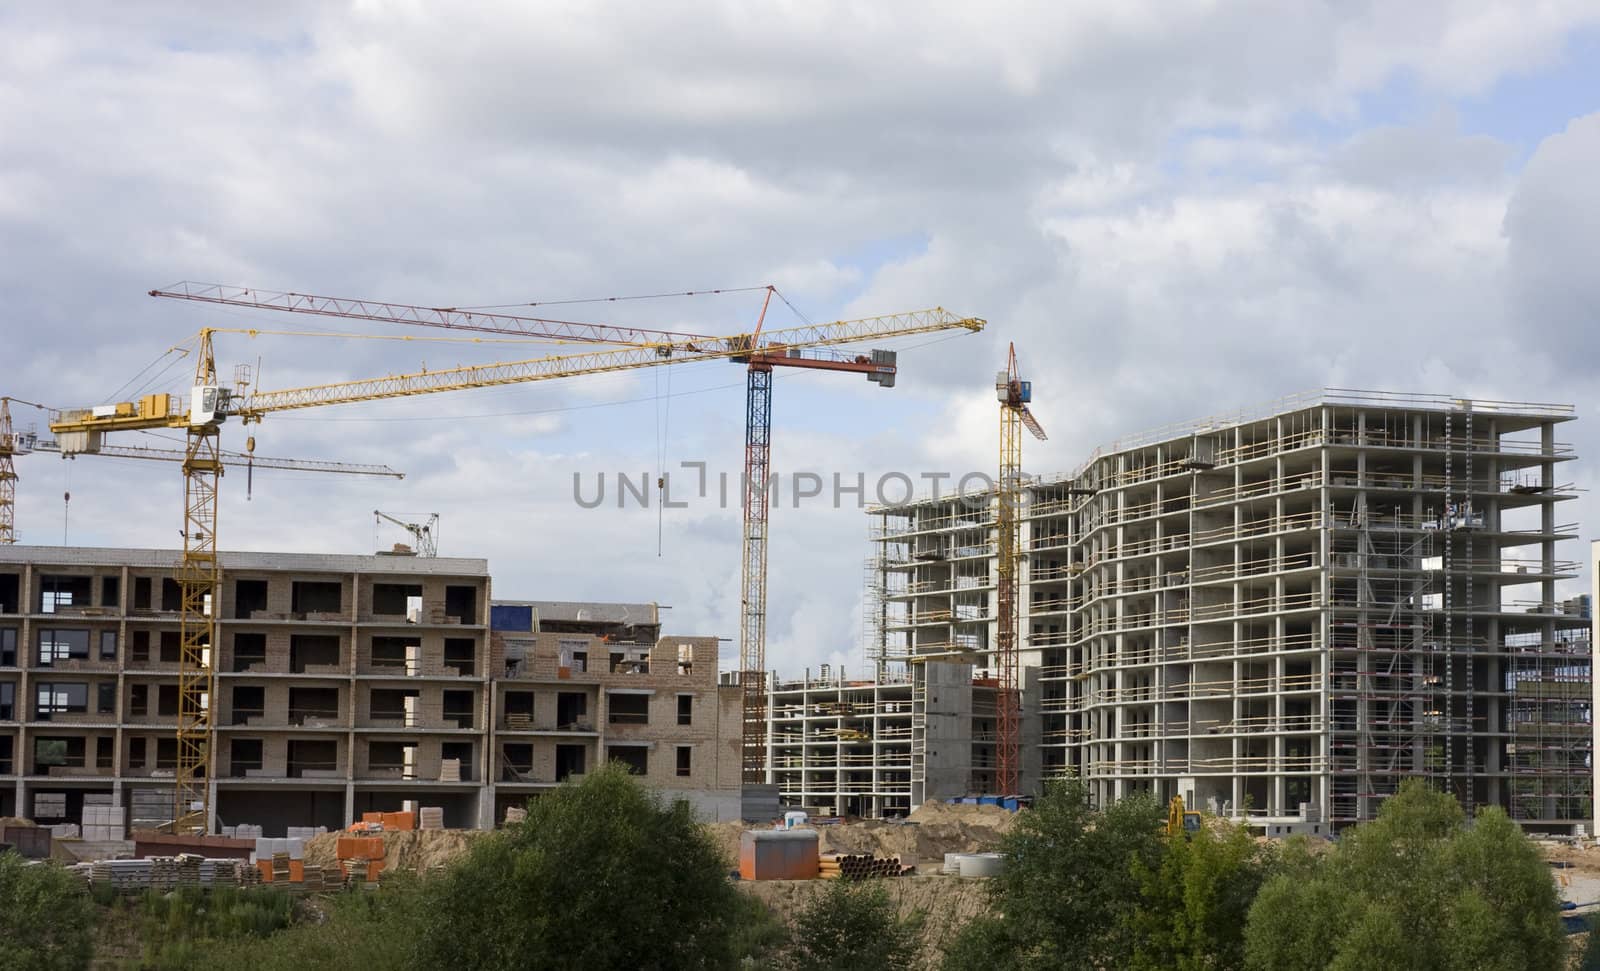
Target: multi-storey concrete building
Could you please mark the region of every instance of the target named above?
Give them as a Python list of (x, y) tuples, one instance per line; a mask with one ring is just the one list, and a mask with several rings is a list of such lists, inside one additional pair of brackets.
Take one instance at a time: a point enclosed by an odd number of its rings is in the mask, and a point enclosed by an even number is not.
[[(1574, 493), (1558, 474), (1573, 452), (1555, 438), (1571, 407), (1328, 390), (1261, 409), (1173, 426), (1101, 449), (1072, 473), (1029, 482), (1021, 578), (1027, 723), (1038, 726), (1038, 744), (1025, 746), (1025, 779), (1077, 772), (1103, 801), (1136, 791), (1183, 795), (1221, 811), (1286, 821), (1306, 810), (1339, 825), (1370, 817), (1404, 777), (1429, 776), (1471, 806), (1495, 803), (1532, 827), (1566, 829), (1590, 818), (1590, 636), (1576, 602), (1557, 599), (1556, 583), (1576, 576), (1577, 564), (1555, 555), (1576, 528), (1558, 523), (1557, 508)], [(994, 613), (992, 495), (924, 500), (874, 511), (876, 650), (887, 667), (956, 655), (990, 664)]]
[(737, 686), (718, 686), (716, 637), (663, 636), (656, 604), (626, 604), (495, 601), (492, 610), (495, 715), (493, 784), (498, 818), (504, 809), (605, 761), (620, 761), (666, 797), (687, 799), (706, 820), (738, 819), (740, 809), (742, 694)]
[(915, 680), (905, 671), (883, 672), (873, 681), (850, 681), (826, 668), (797, 680), (774, 680), (770, 702), (769, 764), (783, 804), (829, 815), (872, 817), (904, 816), (924, 801), (985, 792), (992, 790), (995, 700), (993, 679), (974, 677), (970, 662), (931, 660), (922, 665)]
[[(364, 811), (396, 808), (405, 801), (444, 808), (447, 826), (488, 826), (502, 807), (624, 748), (587, 725), (612, 715), (612, 694), (601, 690), (615, 675), (571, 674), (570, 684), (588, 703), (581, 715), (562, 721), (559, 692), (538, 704), (544, 681), (569, 683), (552, 654), (529, 649), (514, 666), (491, 640), (490, 575), (482, 559), (225, 553), (213, 652), (215, 745), (211, 783), (214, 825), (255, 822), (274, 834), (289, 826), (343, 826)], [(0, 546), (0, 815), (27, 815), (47, 822), (78, 821), (85, 798), (126, 806), (133, 825), (169, 818), (174, 767), (179, 623), (175, 551)], [(662, 652), (693, 654), (694, 672), (673, 683), (695, 695), (694, 724), (671, 731), (721, 732), (714, 638), (674, 638), (643, 652), (660, 671)], [(506, 746), (551, 737), (570, 739), (582, 756), (565, 768), (526, 759), (519, 777), (505, 780)], [(671, 775), (679, 789), (713, 788), (717, 751), (707, 751), (686, 777)], [(602, 631), (542, 634), (531, 605), (524, 631), (553, 644), (601, 642)], [(716, 749), (697, 734), (688, 744)]]

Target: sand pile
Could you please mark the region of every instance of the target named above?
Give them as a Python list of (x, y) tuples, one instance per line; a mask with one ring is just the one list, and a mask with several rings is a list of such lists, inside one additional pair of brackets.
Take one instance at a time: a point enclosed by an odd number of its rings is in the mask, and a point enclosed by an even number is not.
[[(435, 867), (446, 865), (466, 855), (474, 841), (489, 835), (486, 830), (437, 830), (387, 831), (381, 834), (384, 841), (386, 871), (426, 872)], [(341, 833), (326, 833), (307, 842), (304, 857), (306, 864), (328, 868), (337, 867), (337, 840)]]

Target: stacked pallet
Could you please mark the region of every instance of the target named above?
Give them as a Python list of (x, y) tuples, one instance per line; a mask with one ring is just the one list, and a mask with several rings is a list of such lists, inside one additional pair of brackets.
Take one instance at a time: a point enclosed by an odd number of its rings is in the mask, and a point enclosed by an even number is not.
[(441, 759), (441, 769), (439, 781), (444, 782), (461, 782), (460, 759)]
[(819, 856), (818, 875), (820, 879), (847, 879), (854, 880), (896, 877), (913, 873), (916, 867), (910, 865), (903, 865), (898, 857), (879, 858), (869, 854), (826, 853)]
[(271, 871), (273, 883), (289, 883), (291, 873), (290, 860), (290, 854), (286, 852), (274, 852), (271, 857)]
[(506, 809), (504, 821), (507, 824), (517, 823), (525, 821), (527, 816), (527, 809), (513, 806)]
[(516, 731), (528, 731), (533, 729), (533, 721), (531, 715), (524, 713), (508, 713), (506, 716), (506, 726), (507, 730)]
[(444, 830), (444, 813), (442, 807), (432, 807), (424, 806), (419, 808), (419, 828), (423, 830)]

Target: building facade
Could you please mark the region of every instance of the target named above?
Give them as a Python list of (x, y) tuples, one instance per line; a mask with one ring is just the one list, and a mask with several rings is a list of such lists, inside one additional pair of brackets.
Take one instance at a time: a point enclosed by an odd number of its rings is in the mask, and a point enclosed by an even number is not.
[[(1137, 791), (1185, 797), (1220, 812), (1282, 822), (1310, 815), (1338, 826), (1369, 818), (1408, 776), (1429, 777), (1468, 806), (1499, 805), (1529, 827), (1561, 831), (1592, 818), (1590, 629), (1579, 601), (1557, 597), (1556, 584), (1577, 577), (1578, 564), (1556, 555), (1577, 527), (1559, 523), (1559, 506), (1575, 494), (1560, 472), (1576, 456), (1555, 437), (1571, 407), (1327, 390), (1247, 412), (1170, 427), (1099, 450), (1071, 474), (1030, 480), (1021, 585), (1025, 722), (1038, 726), (1038, 745), (1025, 745), (1025, 779), (1079, 774), (1103, 802)], [(924, 658), (969, 656), (980, 669), (993, 663), (994, 551), (992, 495), (930, 499), (874, 510), (871, 610), (880, 665), (917, 667)]]
[[(602, 685), (627, 675), (575, 675), (570, 679), (588, 703), (581, 716), (562, 722), (559, 691), (541, 705), (547, 653), (534, 648), (514, 670), (491, 635), (490, 576), (484, 559), (225, 553), (213, 651), (215, 744), (210, 775), (212, 826), (258, 823), (272, 836), (291, 826), (342, 827), (365, 811), (394, 810), (407, 801), (443, 808), (447, 827), (490, 826), (509, 801), (520, 801), (606, 755), (612, 696)], [(125, 806), (132, 826), (159, 824), (170, 817), (174, 774), (179, 620), (176, 551), (0, 546), (0, 815), (23, 815), (47, 822), (79, 822), (85, 800)], [(677, 683), (696, 697), (693, 732), (717, 731), (715, 639), (675, 638), (644, 653), (693, 654), (695, 671)], [(507, 779), (507, 747), (556, 737), (581, 751), (581, 766), (521, 759), (522, 772)], [(705, 785), (717, 755), (710, 750), (688, 777), (671, 775), (683, 790)], [(604, 632), (585, 633), (577, 622), (550, 642), (600, 643)], [(549, 656), (548, 682), (568, 682)], [(530, 618), (532, 641), (546, 637)]]

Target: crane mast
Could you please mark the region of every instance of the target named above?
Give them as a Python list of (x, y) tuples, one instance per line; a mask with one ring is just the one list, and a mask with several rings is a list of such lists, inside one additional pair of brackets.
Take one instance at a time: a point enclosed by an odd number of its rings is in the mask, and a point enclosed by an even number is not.
[(1020, 530), (1026, 485), (1022, 470), (1022, 430), (1025, 426), (1038, 439), (1045, 440), (1045, 433), (1027, 407), (1031, 399), (1031, 382), (1020, 380), (1014, 347), (1009, 347), (1007, 369), (996, 374), (996, 396), (1000, 403), (999, 471), (996, 500), (996, 657), (998, 669), (997, 791), (1004, 796), (1020, 792), (1020, 724), (1021, 720), (1018, 583), (1023, 561)]

